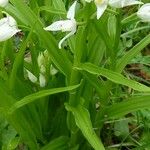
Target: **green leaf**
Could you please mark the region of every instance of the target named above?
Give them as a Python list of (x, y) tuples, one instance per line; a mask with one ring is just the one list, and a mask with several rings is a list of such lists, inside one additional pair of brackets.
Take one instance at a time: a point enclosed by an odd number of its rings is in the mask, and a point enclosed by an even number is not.
[(10, 89), (12, 90), (15, 85), (16, 80), (18, 71), (20, 71), (22, 68), (22, 73), (23, 71), (23, 67), (22, 66), (24, 58), (24, 55), (26, 48), (27, 45), (32, 36), (32, 33), (33, 29), (32, 29), (25, 40), (24, 40), (22, 44), (19, 52), (15, 59), (14, 64), (13, 62), (13, 67), (11, 72), (9, 80), (10, 84)]
[(114, 15), (110, 15), (108, 19), (108, 33), (111, 39), (112, 43), (114, 43), (116, 34), (116, 21), (117, 23), (116, 18)]
[(150, 34), (148, 35), (136, 45), (130, 50), (120, 59), (118, 61), (116, 67), (117, 72), (122, 72), (122, 71), (127, 64), (142, 50), (150, 43)]
[(22, 99), (19, 101), (13, 104), (13, 106), (9, 109), (9, 113), (12, 113), (19, 108), (24, 106), (25, 105), (26, 105), (34, 101), (43, 97), (44, 97), (54, 94), (63, 92), (70, 91), (79, 87), (81, 85), (76, 85), (72, 86), (58, 88), (56, 88), (40, 91), (38, 92), (27, 96)]
[(114, 134), (119, 137), (121, 138), (122, 137), (123, 138), (124, 136), (124, 138), (130, 134), (129, 129), (129, 125), (128, 127), (129, 120), (123, 119), (125, 120), (121, 119), (123, 120), (117, 121), (114, 123)]
[(95, 21), (94, 22), (93, 24), (96, 31), (99, 35), (104, 41), (106, 46), (109, 50), (111, 50), (113, 45), (112, 45), (109, 34), (108, 35), (107, 26), (106, 20), (109, 18), (105, 18), (109, 16), (106, 16), (103, 18), (104, 19), (99, 22)]
[(91, 74), (87, 72), (82, 72), (83, 76), (87, 79), (87, 82), (91, 84), (96, 90), (100, 97), (103, 97), (105, 94), (105, 92), (104, 92), (106, 89), (105, 85), (101, 83), (99, 79), (98, 80), (96, 76)]
[(64, 3), (62, 0), (56, 0), (51, 2), (53, 2), (54, 9), (55, 8), (56, 8), (63, 11), (66, 11)]
[(8, 116), (7, 113), (8, 107), (12, 106), (12, 105), (16, 100), (10, 95), (6, 92), (7, 90), (7, 86), (0, 81), (0, 97), (2, 97), (2, 99), (0, 99), (0, 111), (1, 115), (4, 115), (10, 124), (16, 129), (17, 133), (19, 133), (22, 138), (25, 142), (27, 144), (28, 144), (31, 149), (36, 150), (38, 149), (38, 146), (36, 142), (36, 136), (34, 132), (34, 130), (31, 126), (31, 125), (28, 120), (27, 118), (28, 118), (27, 116), (20, 111), (18, 112), (16, 112), (12, 115)]
[(40, 149), (43, 150), (65, 150), (69, 149), (69, 146), (68, 141), (69, 141), (68, 137), (62, 136), (60, 137), (59, 137), (55, 139), (54, 138), (51, 142), (50, 140), (50, 143), (49, 143), (42, 148)]
[(28, 19), (26, 17), (22, 17), (22, 14), (13, 6), (9, 4), (8, 4), (6, 9), (8, 13), (9, 12), (11, 13), (9, 14), (14, 14), (16, 15), (12, 17), (19, 18), (20, 21), (26, 25), (29, 25)]
[(111, 118), (120, 117), (127, 114), (138, 110), (145, 109), (147, 108), (148, 110), (150, 107), (150, 97), (149, 95), (147, 96), (137, 96), (129, 99), (125, 101), (121, 102), (117, 104), (115, 104), (106, 108), (106, 114), (108, 118)]
[(83, 106), (79, 105), (77, 107), (73, 107), (68, 104), (65, 105), (67, 110), (72, 112), (75, 118), (76, 125), (77, 125), (85, 137), (91, 145), (95, 150), (105, 150), (105, 149), (99, 138), (97, 136), (93, 129), (90, 117), (90, 115), (87, 109), (86, 110)]
[(2, 133), (2, 140), (1, 138), (3, 145), (3, 149), (6, 150), (14, 150), (18, 145), (19, 141), (19, 137), (16, 137), (17, 133), (14, 129), (14, 128), (11, 127), (13, 126), (9, 126), (6, 128), (5, 129)]
[(130, 25), (135, 22), (139, 20), (139, 18), (138, 18), (136, 13), (132, 13), (132, 14), (121, 21), (121, 24), (124, 26)]
[(135, 90), (139, 91), (148, 92), (150, 91), (150, 88), (144, 85), (132, 80), (126, 78), (122, 75), (118, 73), (112, 71), (104, 68), (101, 68), (97, 66), (90, 63), (84, 63), (86, 64), (82, 64), (78, 67), (75, 67), (80, 70), (84, 70), (92, 74), (99, 75), (101, 75), (105, 77), (111, 81), (115, 83), (124, 85), (134, 89)]
[(41, 8), (40, 6), (40, 11), (45, 11), (49, 12), (53, 14), (62, 15), (66, 15), (66, 12), (58, 9), (59, 8), (56, 9), (52, 7), (42, 6)]

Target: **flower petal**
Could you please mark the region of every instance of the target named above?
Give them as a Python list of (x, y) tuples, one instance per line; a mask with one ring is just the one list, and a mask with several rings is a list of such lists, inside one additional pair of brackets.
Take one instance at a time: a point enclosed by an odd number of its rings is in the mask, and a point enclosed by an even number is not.
[(1, 25), (0, 28), (0, 42), (7, 40), (13, 36), (18, 32), (20, 32), (20, 30), (16, 28), (12, 27), (8, 26), (10, 25), (3, 24), (5, 25)]
[(94, 0), (84, 0), (89, 3), (93, 1)]
[(10, 25), (11, 26), (17, 26), (17, 23), (15, 19), (6, 12), (4, 11), (1, 12), (7, 16), (7, 17), (4, 18), (0, 20), (0, 22), (3, 22), (1, 23), (0, 24), (4, 24), (2, 23), (4, 22)]
[(68, 34), (60, 41), (58, 45), (59, 49), (61, 49), (61, 46), (64, 41), (71, 36), (76, 32), (76, 29), (74, 30)]
[(16, 26), (17, 28), (17, 23), (15, 19), (6, 12), (4, 11), (1, 12), (6, 15), (7, 15), (7, 17), (0, 19), (0, 25), (1, 25), (5, 23), (10, 25), (11, 26)]
[(74, 19), (75, 15), (75, 11), (77, 2), (76, 0), (71, 6), (68, 11), (67, 16), (68, 19)]
[(138, 10), (137, 15), (143, 22), (150, 22), (150, 3), (146, 3), (148, 4), (145, 4)]
[(8, 2), (8, 0), (0, 0), (0, 7), (4, 7), (7, 6)]
[(50, 70), (50, 74), (53, 76), (58, 73), (58, 71), (51, 63)]
[(73, 20), (65, 20), (57, 21), (53, 23), (49, 26), (43, 29), (50, 31), (60, 31), (65, 32), (66, 31), (70, 31), (74, 30), (75, 27), (76, 29), (76, 23), (75, 19), (71, 19)]
[(28, 76), (29, 80), (34, 83), (37, 82), (37, 77), (30, 72), (30, 71), (26, 69)]
[(8, 22), (8, 18), (6, 17), (1, 19), (0, 20), (0, 26)]
[(44, 75), (40, 73), (39, 79), (40, 87), (45, 87), (46, 85), (46, 79)]
[(109, 4), (111, 7), (118, 8), (122, 8), (127, 6), (139, 4), (143, 4), (144, 3), (136, 0), (109, 0)]
[(105, 2), (101, 4), (96, 4), (97, 10), (97, 19), (99, 19), (103, 14), (107, 7), (107, 3)]
[(5, 12), (2, 13), (4, 13), (8, 16), (7, 17), (0, 19), (0, 41), (4, 41), (9, 39), (10, 38), (18, 32), (22, 31), (18, 29), (16, 20), (11, 16)]
[(64, 20), (60, 20), (62, 21), (57, 21), (53, 23), (49, 26), (45, 28), (44, 29), (44, 30), (49, 31), (58, 31), (62, 30), (62, 27), (64, 23)]
[(16, 21), (12, 16), (8, 15), (7, 17), (8, 21), (8, 24), (12, 27), (17, 27), (17, 22)]

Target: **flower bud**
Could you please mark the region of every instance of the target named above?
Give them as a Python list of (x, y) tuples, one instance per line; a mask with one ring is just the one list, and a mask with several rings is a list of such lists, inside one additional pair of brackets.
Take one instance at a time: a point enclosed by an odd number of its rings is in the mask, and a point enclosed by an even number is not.
[(27, 72), (28, 77), (30, 81), (34, 83), (37, 82), (37, 77), (34, 75), (28, 70), (26, 70)]
[(50, 69), (50, 73), (52, 76), (58, 73), (58, 71), (51, 63)]
[(40, 87), (45, 87), (46, 85), (46, 79), (44, 75), (40, 73), (39, 78)]

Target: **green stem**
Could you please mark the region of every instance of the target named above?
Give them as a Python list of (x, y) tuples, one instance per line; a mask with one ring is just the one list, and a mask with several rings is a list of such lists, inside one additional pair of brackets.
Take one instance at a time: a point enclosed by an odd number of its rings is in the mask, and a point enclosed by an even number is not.
[(122, 34), (121, 37), (125, 37), (129, 35), (129, 34), (133, 34), (134, 33), (145, 29), (149, 29), (150, 27), (150, 26), (145, 26), (137, 28), (136, 28), (127, 32)]
[[(75, 67), (82, 59), (83, 55), (83, 51), (85, 48), (85, 38), (86, 40), (85, 35), (86, 33), (84, 28), (83, 27), (79, 27), (79, 29), (77, 33), (75, 47), (74, 56), (73, 65), (71, 73), (69, 80), (69, 85), (73, 85), (77, 83), (80, 83), (81, 81), (81, 75), (79, 71), (75, 69)], [(77, 127), (73, 116), (71, 112), (68, 112), (67, 117), (67, 121), (68, 127), (71, 131), (71, 145), (73, 148), (77, 142), (78, 136)], [(69, 104), (74, 107), (75, 107), (80, 104), (80, 100), (81, 88), (77, 89), (79, 90), (73, 90), (69, 92)]]

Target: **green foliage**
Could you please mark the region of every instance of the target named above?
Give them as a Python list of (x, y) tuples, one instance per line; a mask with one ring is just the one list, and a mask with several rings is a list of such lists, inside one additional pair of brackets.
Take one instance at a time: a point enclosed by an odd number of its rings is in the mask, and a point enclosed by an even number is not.
[[(0, 149), (5, 150), (83, 150), (102, 150), (145, 149), (149, 149), (150, 124), (149, 113), (150, 104), (149, 59), (148, 53), (150, 41), (149, 24), (145, 23), (139, 23), (139, 18), (136, 17), (137, 6), (121, 9), (108, 8), (98, 21), (95, 13), (96, 8), (94, 3), (87, 3), (83, 0), (78, 1), (76, 11), (75, 18), (77, 22), (77, 32), (62, 43), (62, 49), (58, 49), (58, 42), (64, 37), (65, 33), (47, 32), (42, 28), (58, 20), (65, 20), (69, 8), (74, 1), (64, 0), (10, 0), (9, 6), (1, 9), (7, 12), (15, 18), (21, 31), (12, 38), (4, 42), (0, 42)], [(44, 66), (44, 70), (41, 74), (41, 69), (37, 58), (42, 54), (45, 61), (40, 63)], [(40, 75), (44, 73), (45, 86), (41, 86)], [(135, 64), (138, 68), (138, 75), (134, 71), (130, 73), (130, 68), (134, 67)], [(27, 73), (29, 72), (37, 79), (34, 83)]]

